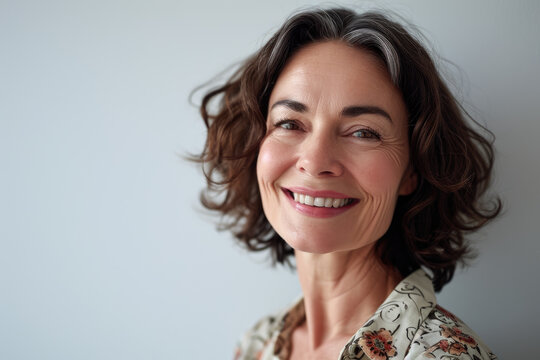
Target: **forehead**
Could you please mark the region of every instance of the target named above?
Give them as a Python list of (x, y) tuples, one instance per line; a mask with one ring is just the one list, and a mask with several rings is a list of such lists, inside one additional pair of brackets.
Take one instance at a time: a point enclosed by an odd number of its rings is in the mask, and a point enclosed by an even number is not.
[(307, 45), (291, 57), (279, 76), (270, 98), (270, 103), (287, 98), (292, 98), (309, 104), (315, 102), (319, 105), (347, 106), (352, 104), (373, 105), (389, 107), (396, 111), (405, 110), (400, 90), (392, 82), (389, 74), (383, 62), (367, 51), (353, 47), (338, 41), (330, 41)]

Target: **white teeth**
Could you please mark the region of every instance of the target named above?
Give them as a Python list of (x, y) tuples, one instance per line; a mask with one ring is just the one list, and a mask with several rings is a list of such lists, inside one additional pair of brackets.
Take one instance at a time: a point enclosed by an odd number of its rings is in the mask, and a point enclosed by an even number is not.
[(317, 207), (324, 207), (325, 202), (325, 198), (317, 197), (314, 199), (314, 203), (313, 205)]
[(299, 203), (311, 206), (319, 207), (334, 208), (340, 208), (350, 203), (349, 199), (344, 199), (316, 197), (311, 197), (313, 196), (297, 193), (292, 193), (295, 201)]

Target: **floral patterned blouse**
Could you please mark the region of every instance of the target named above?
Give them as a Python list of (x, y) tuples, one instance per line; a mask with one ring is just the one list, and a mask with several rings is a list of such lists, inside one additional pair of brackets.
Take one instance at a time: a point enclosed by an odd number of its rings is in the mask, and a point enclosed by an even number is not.
[[(409, 360), (416, 359), (475, 360), (494, 359), (498, 358), (478, 338), (471, 329), (455, 316), (437, 304), (431, 280), (423, 270), (419, 269), (400, 282), (384, 302), (364, 325), (354, 334), (341, 351), (337, 360), (361, 359), (366, 360)], [(287, 360), (291, 349), (290, 336), (295, 327), (305, 320), (302, 298), (293, 307), (274, 316), (267, 317), (258, 322), (242, 339), (236, 351), (235, 360)]]

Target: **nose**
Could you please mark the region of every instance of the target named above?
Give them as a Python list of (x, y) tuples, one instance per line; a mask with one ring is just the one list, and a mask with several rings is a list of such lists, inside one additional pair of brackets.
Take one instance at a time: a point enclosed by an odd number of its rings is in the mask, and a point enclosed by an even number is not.
[(338, 145), (332, 137), (327, 135), (317, 136), (314, 134), (305, 138), (300, 147), (296, 164), (296, 168), (301, 172), (309, 175), (313, 177), (338, 176), (342, 175), (344, 170), (339, 157)]

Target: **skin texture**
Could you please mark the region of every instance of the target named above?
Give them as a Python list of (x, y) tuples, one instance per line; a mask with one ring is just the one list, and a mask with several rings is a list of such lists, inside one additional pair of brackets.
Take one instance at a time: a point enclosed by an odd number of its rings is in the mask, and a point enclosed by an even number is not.
[[(390, 224), (398, 196), (411, 193), (416, 185), (416, 178), (409, 166), (407, 128), (407, 111), (400, 92), (392, 83), (383, 64), (369, 53), (335, 41), (308, 45), (294, 55), (282, 71), (271, 94), (267, 122), (267, 134), (261, 145), (257, 165), (257, 173), (264, 211), (272, 226), (295, 251), (298, 273), (304, 296), (307, 321), (293, 333), (293, 348), (292, 359), (317, 356), (337, 356), (342, 346), (379, 306), (401, 278), (396, 271), (381, 264), (373, 250), (375, 242), (385, 233)], [(336, 211), (297, 205), (286, 190), (291, 188), (313, 191), (332, 191), (355, 200), (346, 208)]]

